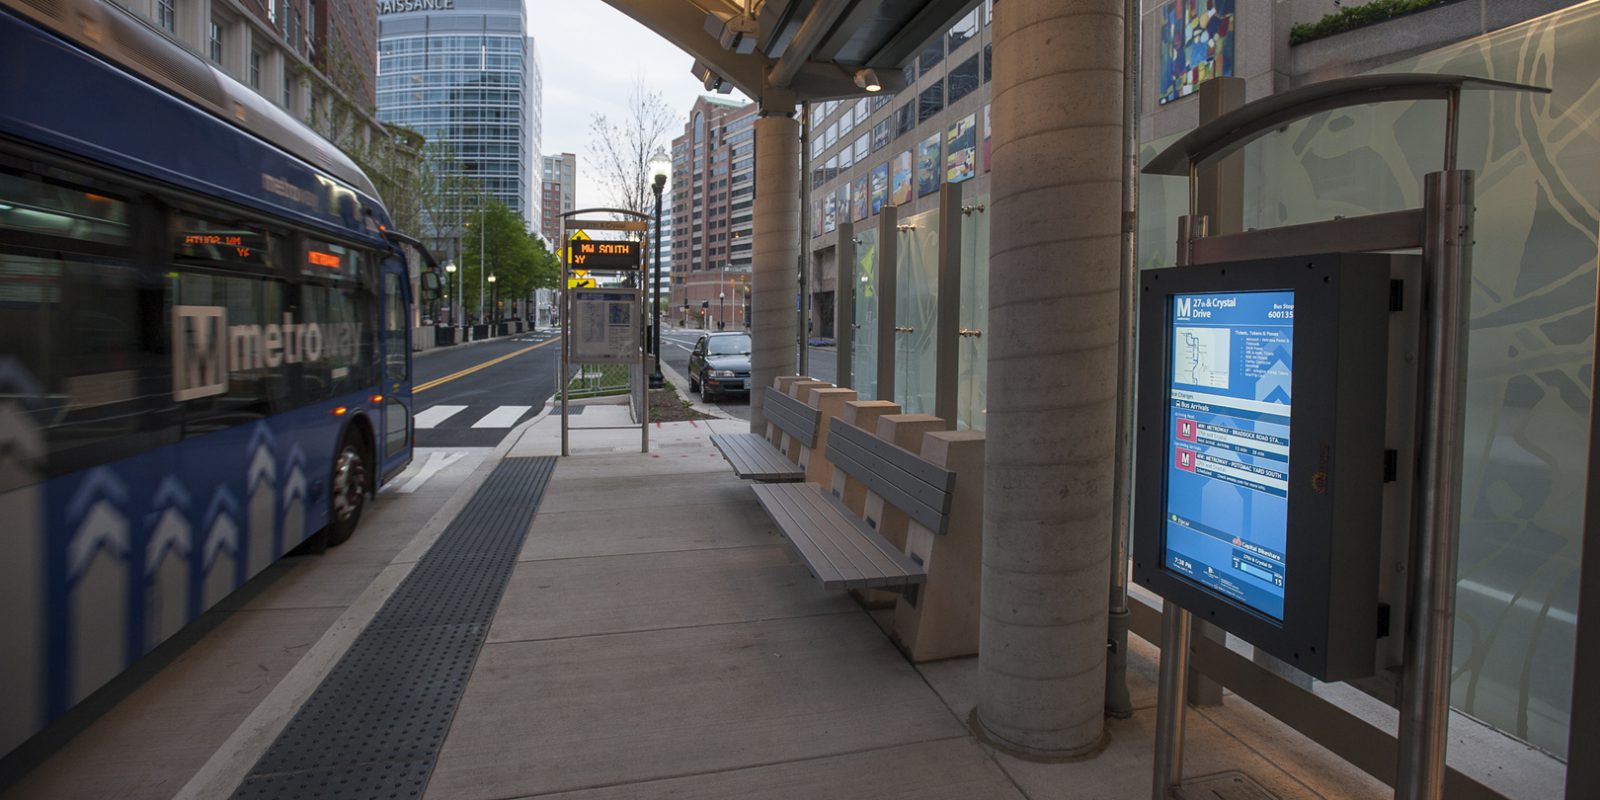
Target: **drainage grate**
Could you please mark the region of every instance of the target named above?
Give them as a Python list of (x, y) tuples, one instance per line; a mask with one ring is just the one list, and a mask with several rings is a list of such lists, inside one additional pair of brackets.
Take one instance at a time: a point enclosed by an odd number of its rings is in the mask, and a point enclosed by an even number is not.
[(421, 798), (512, 568), (555, 465), (555, 457), (504, 459), (398, 588), (233, 794), (234, 800), (264, 800), (268, 798)]

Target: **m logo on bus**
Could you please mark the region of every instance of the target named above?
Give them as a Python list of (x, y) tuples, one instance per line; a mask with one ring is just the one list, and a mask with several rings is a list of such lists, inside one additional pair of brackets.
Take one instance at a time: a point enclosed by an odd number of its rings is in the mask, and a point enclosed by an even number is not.
[(337, 323), (325, 325), (314, 322), (298, 323), (291, 312), (283, 314), (280, 323), (228, 325), (225, 306), (178, 305), (173, 308), (173, 390), (176, 401), (222, 394), (227, 391), (230, 373), (274, 369), (286, 364), (321, 361), (326, 358), (349, 365), (358, 359), (363, 325), (357, 323)]

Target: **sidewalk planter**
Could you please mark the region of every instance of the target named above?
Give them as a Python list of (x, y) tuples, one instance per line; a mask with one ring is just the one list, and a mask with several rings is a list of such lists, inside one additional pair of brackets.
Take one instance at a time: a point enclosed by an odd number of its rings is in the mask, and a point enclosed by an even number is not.
[(489, 337), (489, 332), (490, 326), (486, 324), (472, 325), (471, 334), (472, 340), (476, 341), (484, 339)]
[(440, 347), (449, 346), (456, 344), (456, 328), (449, 326), (435, 326), (434, 333), (435, 345)]

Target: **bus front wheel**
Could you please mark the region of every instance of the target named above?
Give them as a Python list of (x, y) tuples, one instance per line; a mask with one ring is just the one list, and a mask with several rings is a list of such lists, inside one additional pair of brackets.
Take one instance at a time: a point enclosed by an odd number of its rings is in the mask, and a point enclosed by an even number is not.
[(330, 497), (330, 516), (327, 541), (327, 546), (337, 546), (350, 538), (358, 525), (366, 500), (369, 481), (368, 457), (364, 437), (353, 427), (345, 433), (334, 461)]

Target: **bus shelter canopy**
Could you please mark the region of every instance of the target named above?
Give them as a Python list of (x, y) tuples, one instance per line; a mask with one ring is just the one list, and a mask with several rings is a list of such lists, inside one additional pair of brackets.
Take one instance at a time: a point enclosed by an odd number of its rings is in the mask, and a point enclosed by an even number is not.
[(768, 106), (866, 94), (869, 82), (888, 94), (905, 87), (901, 66), (917, 55), (920, 45), (948, 25), (973, 0), (652, 0), (606, 0), (609, 4), (675, 44), (695, 59), (693, 71), (708, 91), (736, 89)]

